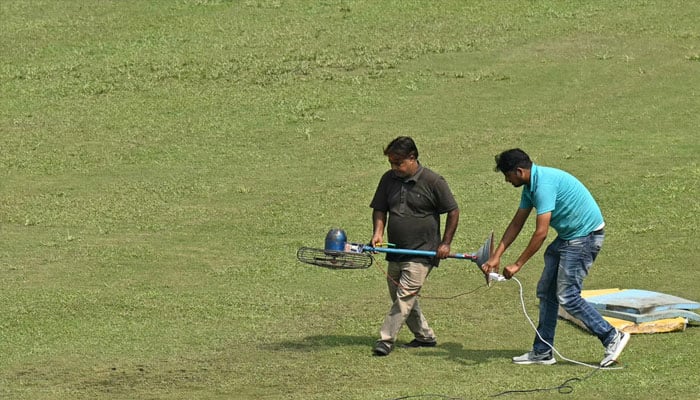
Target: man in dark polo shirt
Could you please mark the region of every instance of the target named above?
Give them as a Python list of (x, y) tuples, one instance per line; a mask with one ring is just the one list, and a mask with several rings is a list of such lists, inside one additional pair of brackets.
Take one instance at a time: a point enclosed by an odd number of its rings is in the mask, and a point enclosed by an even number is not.
[[(381, 178), (371, 203), (374, 232), (371, 241), (372, 247), (381, 245), (386, 227), (388, 241), (398, 248), (435, 251), (437, 257), (430, 257), (390, 253), (385, 256), (388, 262), (387, 279), (389, 293), (393, 302), (380, 331), (380, 338), (375, 344), (374, 355), (385, 356), (392, 351), (400, 329), (405, 322), (416, 338), (403, 347), (432, 347), (436, 345), (436, 337), (420, 309), (417, 296), (432, 268), (438, 266), (440, 260), (450, 255), (450, 245), (458, 225), (459, 215), (458, 205), (445, 179), (431, 170), (421, 165), (418, 159), (419, 154), (415, 143), (411, 137), (402, 136), (395, 139), (385, 148), (384, 153), (388, 158), (391, 168)], [(444, 233), (440, 235), (440, 214), (447, 214)]]

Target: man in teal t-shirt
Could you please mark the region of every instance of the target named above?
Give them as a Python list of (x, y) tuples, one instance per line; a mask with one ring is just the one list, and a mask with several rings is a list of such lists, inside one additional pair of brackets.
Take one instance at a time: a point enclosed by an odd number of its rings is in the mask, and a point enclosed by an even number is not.
[(541, 247), (546, 239), (550, 225), (557, 233), (557, 237), (547, 248), (544, 255), (544, 268), (537, 287), (537, 295), (540, 300), (539, 311), (539, 321), (532, 351), (512, 359), (515, 364), (554, 364), (553, 347), (559, 306), (583, 323), (591, 332), (597, 336), (606, 349), (600, 367), (607, 367), (615, 362), (628, 342), (630, 335), (614, 328), (588, 303), (581, 297), (582, 284), (601, 248), (605, 237), (604, 229), (605, 223), (599, 207), (588, 189), (576, 178), (567, 172), (554, 168), (535, 165), (524, 151), (512, 148), (496, 156), (496, 170), (503, 173), (506, 181), (517, 187), (523, 187), (519, 207), (492, 256), (482, 267), (485, 273), (498, 271), (502, 255), (518, 236), (533, 208), (536, 209), (536, 227), (528, 245), (515, 262), (503, 268), (503, 275), (508, 279), (512, 278)]

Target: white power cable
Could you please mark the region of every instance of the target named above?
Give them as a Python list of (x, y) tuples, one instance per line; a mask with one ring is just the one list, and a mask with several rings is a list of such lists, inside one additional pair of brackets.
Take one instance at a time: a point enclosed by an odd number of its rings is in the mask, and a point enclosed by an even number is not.
[[(531, 326), (536, 333), (539, 339), (549, 347), (562, 359), (571, 363), (595, 369), (612, 370), (619, 370), (623, 367), (602, 367), (598, 365), (594, 365), (570, 359), (564, 356), (551, 344), (542, 338), (534, 323), (527, 312), (524, 297), (522, 284), (517, 278), (513, 277), (510, 279), (513, 280), (519, 285), (519, 293), (522, 309), (525, 316)], [(493, 273), (492, 280), (501, 281), (507, 280), (502, 275)]]

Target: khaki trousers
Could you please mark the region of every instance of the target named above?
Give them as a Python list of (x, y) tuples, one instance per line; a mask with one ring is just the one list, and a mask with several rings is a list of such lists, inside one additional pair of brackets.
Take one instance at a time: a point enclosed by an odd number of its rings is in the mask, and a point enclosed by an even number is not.
[(380, 330), (380, 341), (386, 342), (393, 345), (404, 322), (417, 339), (426, 342), (437, 341), (433, 331), (429, 326), (420, 308), (417, 296), (431, 270), (431, 265), (413, 262), (389, 262), (387, 272), (388, 276), (387, 280), (389, 292), (393, 303)]

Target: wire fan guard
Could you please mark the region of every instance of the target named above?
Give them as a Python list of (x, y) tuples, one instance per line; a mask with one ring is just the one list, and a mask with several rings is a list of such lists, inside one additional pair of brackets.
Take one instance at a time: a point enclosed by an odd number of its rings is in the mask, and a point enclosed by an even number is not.
[(338, 251), (318, 249), (317, 248), (301, 247), (297, 253), (297, 259), (302, 262), (330, 269), (365, 269), (371, 266), (374, 260), (370, 253), (358, 253)]

